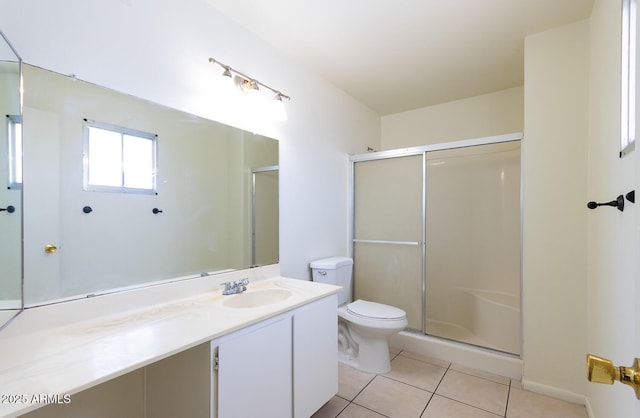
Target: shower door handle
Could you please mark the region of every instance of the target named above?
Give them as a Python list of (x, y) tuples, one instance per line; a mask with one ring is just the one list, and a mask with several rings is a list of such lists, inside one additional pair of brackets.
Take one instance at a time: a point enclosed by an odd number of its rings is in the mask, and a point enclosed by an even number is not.
[(587, 377), (590, 382), (608, 384), (612, 384), (616, 381), (632, 386), (635, 392), (637, 399), (640, 399), (640, 359), (635, 358), (633, 365), (629, 367), (619, 366), (615, 366), (611, 360), (588, 354), (587, 357)]
[(365, 243), (384, 244), (407, 245), (411, 245), (418, 246), (423, 244), (423, 242), (419, 241), (407, 241), (385, 240), (380, 240), (358, 239), (353, 239), (354, 244), (355, 243)]

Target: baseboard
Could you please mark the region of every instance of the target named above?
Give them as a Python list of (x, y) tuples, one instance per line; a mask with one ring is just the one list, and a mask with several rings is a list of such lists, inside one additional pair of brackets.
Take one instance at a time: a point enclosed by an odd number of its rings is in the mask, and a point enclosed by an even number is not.
[[(565, 390), (552, 386), (530, 381), (523, 379), (522, 384), (523, 389), (569, 402), (587, 406), (587, 410), (590, 411), (590, 406), (588, 406), (588, 398), (584, 395)], [(592, 413), (588, 416), (592, 417)]]
[(595, 416), (594, 414), (588, 397), (585, 397), (585, 405), (588, 417), (589, 418), (595, 418)]

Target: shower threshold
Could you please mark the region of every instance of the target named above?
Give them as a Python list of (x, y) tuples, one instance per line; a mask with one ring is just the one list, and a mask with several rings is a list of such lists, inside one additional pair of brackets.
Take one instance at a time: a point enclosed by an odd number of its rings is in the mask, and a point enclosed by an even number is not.
[(462, 344), (476, 348), (486, 350), (500, 354), (512, 356), (519, 358), (519, 354), (503, 349), (498, 345), (494, 344), (479, 337), (470, 330), (460, 325), (438, 320), (428, 319), (426, 322), (426, 332), (423, 334), (420, 330), (406, 329), (407, 332), (419, 335), (425, 335), (433, 338), (437, 338), (454, 343)]

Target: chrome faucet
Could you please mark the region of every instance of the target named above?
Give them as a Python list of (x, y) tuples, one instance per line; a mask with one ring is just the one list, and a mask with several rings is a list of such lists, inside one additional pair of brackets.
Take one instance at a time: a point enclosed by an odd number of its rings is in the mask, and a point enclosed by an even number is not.
[(223, 295), (228, 295), (235, 294), (243, 292), (247, 290), (246, 286), (250, 283), (249, 282), (248, 277), (240, 280), (222, 283), (225, 287), (224, 292), (223, 290)]

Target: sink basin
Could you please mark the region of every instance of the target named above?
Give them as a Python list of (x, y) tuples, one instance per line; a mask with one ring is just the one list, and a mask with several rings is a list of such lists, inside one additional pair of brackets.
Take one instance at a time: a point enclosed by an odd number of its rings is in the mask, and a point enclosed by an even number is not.
[(267, 289), (259, 289), (247, 291), (239, 294), (229, 296), (225, 296), (222, 305), (232, 308), (252, 308), (264, 306), (283, 301), (292, 295), (291, 291), (279, 288), (271, 288)]

